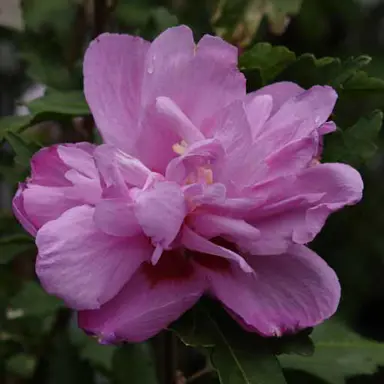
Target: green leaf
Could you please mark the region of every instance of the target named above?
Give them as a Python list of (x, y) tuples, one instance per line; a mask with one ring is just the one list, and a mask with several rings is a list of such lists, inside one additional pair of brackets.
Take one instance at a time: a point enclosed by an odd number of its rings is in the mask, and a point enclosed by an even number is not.
[(7, 371), (21, 377), (26, 378), (30, 378), (34, 371), (37, 362), (35, 356), (23, 353), (20, 353), (13, 356), (6, 361), (6, 367)]
[(384, 365), (384, 343), (380, 343), (365, 339), (355, 333), (338, 319), (334, 318), (317, 327), (313, 333), (313, 339), (315, 343), (316, 349), (313, 357), (307, 358), (296, 356), (282, 356), (279, 358), (284, 368), (301, 369), (316, 375), (332, 384), (345, 384), (345, 378), (357, 374), (369, 374), (375, 372), (377, 365)]
[(20, 131), (21, 127), (23, 127), (28, 126), (33, 118), (33, 116), (29, 115), (25, 116), (7, 116), (3, 118), (0, 119), (0, 139), (1, 139), (4, 133), (8, 131), (9, 132), (16, 132)]
[(80, 116), (89, 115), (90, 111), (82, 91), (70, 91), (64, 92), (54, 91), (50, 91), (43, 97), (36, 99), (29, 103), (27, 105), (33, 115), (37, 115), (43, 113), (53, 113), (72, 116)]
[[(77, 116), (85, 116), (90, 114), (90, 111), (85, 99), (82, 91), (48, 91), (46, 95), (27, 104), (30, 111), (30, 114), (26, 116), (8, 116), (0, 119), (0, 140), (8, 133), (16, 134), (28, 127), (47, 120), (58, 120), (58, 121)], [(10, 135), (10, 140), (18, 147), (21, 145), (17, 142), (21, 140), (13, 138), (16, 135)]]
[(380, 111), (375, 111), (368, 116), (360, 118), (356, 124), (349, 128), (343, 131), (339, 131), (329, 136), (326, 140), (324, 155), (324, 160), (332, 162), (336, 162), (340, 161), (355, 165), (359, 165), (368, 162), (375, 154), (378, 148), (376, 142), (382, 125), (383, 117), (383, 113)]
[(239, 66), (241, 70), (259, 70), (263, 86), (271, 81), (290, 64), (295, 61), (295, 54), (285, 47), (279, 46), (274, 47), (268, 43), (259, 43), (243, 54), (239, 59)]
[(15, 161), (20, 164), (25, 166), (29, 166), (30, 160), (34, 153), (41, 148), (37, 143), (32, 142), (28, 142), (22, 137), (12, 132), (7, 132), (5, 135), (6, 140), (7, 140), (16, 154)]
[(31, 281), (25, 283), (20, 291), (12, 298), (11, 303), (12, 308), (19, 309), (23, 310), (25, 316), (46, 316), (50, 314), (55, 313), (63, 304), (59, 299), (53, 296), (47, 294), (38, 283)]
[(20, 234), (15, 234), (7, 236), (0, 238), (0, 264), (5, 264), (12, 260), (16, 256), (26, 251), (35, 249), (34, 243), (32, 238), (28, 236)]
[(88, 360), (92, 363), (96, 365), (105, 369), (110, 370), (112, 367), (113, 356), (117, 348), (116, 346), (110, 345), (103, 345), (98, 342), (95, 338), (85, 335), (87, 339), (83, 347), (80, 352), (81, 357)]
[(279, 364), (272, 351), (272, 345), (267, 340), (244, 331), (236, 324), (220, 311), (221, 316), (205, 303), (196, 306), (173, 325), (172, 329), (176, 332), (184, 343), (190, 346), (210, 348), (211, 352), (211, 361), (217, 371), (221, 384), (284, 384), (285, 380)]
[(140, 384), (144, 383), (149, 384), (156, 384), (157, 382), (154, 359), (150, 345), (147, 343), (124, 345), (118, 348), (115, 353), (113, 359), (113, 370), (115, 378), (117, 384), (125, 384), (129, 382), (131, 384)]

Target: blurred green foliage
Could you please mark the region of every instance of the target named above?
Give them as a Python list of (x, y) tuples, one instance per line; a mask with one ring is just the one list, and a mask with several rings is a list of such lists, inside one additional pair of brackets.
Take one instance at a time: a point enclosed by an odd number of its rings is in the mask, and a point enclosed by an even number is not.
[[(184, 383), (183, 376), (189, 376), (194, 383), (253, 384), (309, 383), (326, 384), (383, 383), (384, 349), (384, 243), (383, 238), (384, 214), (380, 208), (384, 203), (384, 167), (382, 123), (384, 104), (384, 3), (378, 2), (368, 5), (352, 0), (194, 0), (117, 0), (113, 1), (49, 0), (25, 0), (21, 2), (24, 24), (23, 31), (0, 29), (0, 47), (4, 40), (15, 47), (18, 65), (12, 73), (0, 61), (0, 80), (5, 89), (0, 100), (16, 95), (35, 82), (46, 85), (45, 97), (24, 103), (30, 113), (25, 116), (9, 116), (0, 120), (0, 180), (11, 193), (28, 174), (30, 157), (42, 144), (66, 141), (94, 140), (93, 123), (83, 96), (81, 68), (84, 49), (92, 38), (103, 31), (133, 33), (151, 40), (167, 27), (183, 23), (191, 26), (197, 39), (206, 33), (218, 33), (243, 51), (238, 65), (246, 76), (249, 92), (279, 80), (294, 81), (305, 87), (317, 84), (329, 84), (338, 91), (339, 99), (333, 117), (339, 129), (326, 138), (324, 160), (346, 162), (358, 167), (364, 176), (366, 188), (364, 202), (332, 217), (324, 230), (312, 245), (337, 271), (343, 287), (342, 303), (336, 317), (315, 329), (280, 339), (265, 339), (245, 333), (211, 302), (202, 302), (172, 326), (172, 330), (189, 348), (176, 343), (178, 352), (176, 357), (169, 354), (162, 335), (150, 342), (136, 345), (104, 346), (77, 328), (75, 315), (69, 311), (61, 301), (46, 294), (35, 278), (34, 267), (36, 249), (32, 238), (25, 233), (12, 216), (7, 203), (0, 214), (0, 384), (30, 384), (90, 383), (94, 384), (151, 383), (171, 384), (173, 373), (177, 384)], [(167, 372), (168, 360), (182, 373)]]

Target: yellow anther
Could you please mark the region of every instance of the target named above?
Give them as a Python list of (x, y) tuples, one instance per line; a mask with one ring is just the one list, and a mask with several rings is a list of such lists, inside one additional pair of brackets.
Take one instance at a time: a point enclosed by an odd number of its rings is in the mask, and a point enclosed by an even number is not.
[(175, 143), (172, 147), (173, 151), (177, 154), (179, 155), (183, 155), (185, 152), (187, 148), (187, 144), (184, 140), (179, 143)]

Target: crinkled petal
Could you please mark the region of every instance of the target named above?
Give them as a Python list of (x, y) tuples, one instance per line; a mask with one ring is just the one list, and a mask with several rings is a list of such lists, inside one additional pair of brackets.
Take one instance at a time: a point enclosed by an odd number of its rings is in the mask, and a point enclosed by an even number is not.
[(196, 49), (196, 54), (203, 57), (210, 58), (224, 66), (226, 66), (229, 68), (236, 68), (238, 60), (238, 48), (228, 43), (219, 37), (215, 36), (208, 35), (204, 35), (198, 43)]
[(112, 145), (105, 144), (97, 147), (94, 153), (95, 160), (104, 188), (114, 189), (115, 195), (120, 196), (128, 195), (129, 187), (137, 187), (142, 188), (151, 172), (148, 168), (137, 159), (125, 153)]
[(87, 49), (84, 59), (84, 92), (97, 126), (106, 142), (114, 145), (129, 153), (135, 140), (140, 132), (138, 123), (141, 111), (141, 100), (145, 61), (150, 44), (141, 38), (125, 35), (104, 33), (96, 38)]
[(236, 262), (240, 267), (244, 271), (248, 273), (253, 273), (253, 269), (249, 265), (242, 256), (226, 248), (216, 244), (212, 242), (201, 236), (186, 226), (183, 227), (181, 242), (187, 249), (220, 257)]
[(204, 282), (193, 275), (180, 278), (155, 280), (145, 272), (146, 268), (143, 268), (128, 282), (116, 297), (97, 310), (91, 311), (83, 311), (79, 313), (79, 325), (88, 332), (93, 333), (103, 340), (111, 342), (120, 341), (141, 342), (155, 335), (177, 319), (197, 302), (204, 292), (205, 286)]
[[(262, 239), (268, 238), (271, 242), (286, 239), (302, 244), (310, 242), (321, 230), (327, 218), (331, 213), (349, 205), (357, 203), (362, 198), (363, 184), (360, 174), (349, 165), (335, 163), (333, 164), (322, 164), (311, 167), (305, 170), (294, 179), (289, 178), (285, 181), (281, 179), (277, 179), (270, 190), (269, 200), (262, 206), (248, 212), (247, 221), (260, 230)], [(259, 253), (261, 249), (250, 247), (249, 252)], [(256, 189), (255, 196), (259, 193)]]
[(286, 254), (266, 257), (253, 257), (248, 260), (256, 274), (246, 274), (234, 264), (230, 270), (210, 270), (202, 266), (200, 268), (210, 283), (210, 291), (212, 295), (222, 302), (247, 330), (253, 330), (264, 336), (280, 336), (285, 333), (291, 333), (307, 327), (314, 327), (331, 316), (336, 311), (340, 297), (340, 286), (335, 272), (316, 254), (304, 246), (293, 244)]
[(23, 192), (23, 207), (28, 219), (37, 229), (39, 228), (49, 221), (57, 219), (63, 213), (67, 210), (83, 203), (81, 201), (67, 197), (72, 187), (50, 187), (31, 184)]
[(113, 298), (130, 278), (141, 264), (151, 256), (152, 248), (144, 237), (130, 238), (121, 238), (107, 235), (96, 228), (93, 220), (94, 208), (85, 205), (70, 209), (57, 219), (47, 223), (37, 233), (36, 242), (39, 253), (36, 264), (36, 272), (43, 286), (47, 292), (62, 298), (71, 307), (79, 310), (84, 309), (95, 309)]
[(186, 206), (183, 193), (179, 185), (172, 182), (155, 182), (154, 185), (145, 190), (138, 192), (134, 199), (134, 211), (138, 221), (145, 234), (152, 239), (154, 246), (159, 245), (164, 249), (168, 249), (171, 244), (176, 237), (179, 231), (186, 214)]
[(260, 231), (243, 220), (236, 219), (228, 217), (205, 213), (200, 213), (192, 213), (188, 218), (188, 224), (193, 230), (206, 238), (213, 238), (223, 236), (236, 243), (238, 239), (254, 241), (260, 238)]

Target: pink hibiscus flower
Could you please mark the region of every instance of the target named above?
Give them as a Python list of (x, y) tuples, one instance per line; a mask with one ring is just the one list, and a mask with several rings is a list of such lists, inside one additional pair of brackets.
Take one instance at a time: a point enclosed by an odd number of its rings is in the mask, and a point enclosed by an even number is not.
[(292, 83), (277, 83), (246, 95), (244, 76), (237, 70), (237, 49), (218, 38), (206, 35), (195, 46), (191, 30), (182, 26), (167, 30), (151, 44), (140, 38), (125, 35), (103, 34), (92, 42), (86, 53), (84, 62), (85, 94), (98, 127), (106, 144), (96, 146), (85, 143), (59, 145), (41, 150), (32, 158), (32, 177), (20, 186), (14, 200), (14, 212), (26, 229), (35, 236), (39, 253), (35, 269), (47, 292), (58, 296), (78, 312), (80, 327), (108, 342), (123, 340), (137, 342), (151, 337), (167, 326), (195, 304), (203, 294), (216, 298), (244, 328), (268, 336), (316, 325), (333, 314), (339, 302), (340, 287), (335, 273), (322, 259), (305, 246), (321, 229), (330, 213), (361, 200), (363, 185), (359, 172), (345, 164), (320, 164), (318, 160), (322, 135), (335, 130), (334, 124), (327, 121), (337, 99), (335, 91), (326, 85), (305, 90)]

